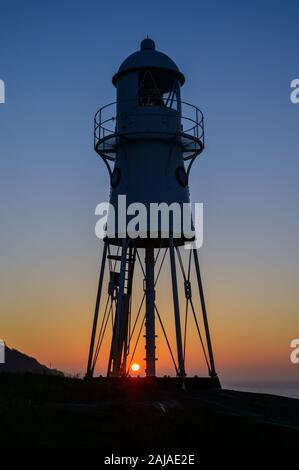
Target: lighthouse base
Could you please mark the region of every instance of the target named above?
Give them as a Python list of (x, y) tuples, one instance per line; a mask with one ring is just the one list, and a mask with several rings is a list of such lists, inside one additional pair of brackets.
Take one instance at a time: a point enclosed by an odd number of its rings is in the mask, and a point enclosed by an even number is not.
[[(137, 356), (141, 354), (138, 346), (144, 336), (145, 362), (144, 372), (148, 380), (155, 379), (159, 387), (169, 383), (177, 387), (196, 386), (214, 388), (219, 388), (219, 382), (216, 371), (201, 277), (197, 249), (181, 250), (172, 236), (169, 240), (169, 247), (156, 250), (153, 246), (149, 246), (143, 251), (137, 247), (133, 239), (123, 239), (121, 250), (117, 249), (106, 241), (104, 244), (89, 352), (86, 376), (90, 380), (97, 372), (97, 362), (100, 358), (100, 371), (107, 369), (106, 378), (117, 379), (129, 378)], [(188, 377), (190, 372), (186, 358), (190, 340), (195, 341), (190, 331), (194, 331), (197, 341), (196, 352), (201, 372), (203, 363), (207, 368), (206, 378)], [(156, 363), (162, 345), (168, 353), (177, 378), (156, 378)], [(170, 288), (170, 296), (166, 306), (163, 298), (156, 296), (157, 283), (167, 254), (169, 255), (169, 263), (167, 267)], [(102, 310), (100, 310), (104, 279), (108, 285)], [(162, 338), (158, 351), (156, 345), (157, 331)], [(162, 310), (159, 303), (160, 298), (165, 306)], [(195, 289), (192, 288), (192, 279), (195, 283)], [(171, 333), (170, 323), (174, 326)], [(181, 312), (182, 302), (185, 306)], [(166, 294), (165, 285), (163, 289)], [(185, 298), (181, 298), (183, 293)]]
[(218, 376), (213, 377), (187, 377), (183, 378), (177, 377), (123, 377), (119, 378), (113, 377), (108, 378), (106, 377), (99, 377), (91, 379), (91, 380), (96, 382), (105, 386), (124, 391), (128, 390), (132, 391), (133, 390), (137, 392), (165, 390), (165, 391), (178, 390), (212, 390), (221, 389), (221, 385)]

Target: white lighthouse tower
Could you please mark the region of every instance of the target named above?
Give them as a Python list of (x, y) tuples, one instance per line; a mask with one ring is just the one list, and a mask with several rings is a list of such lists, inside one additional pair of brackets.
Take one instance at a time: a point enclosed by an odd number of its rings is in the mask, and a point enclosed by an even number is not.
[[(190, 170), (195, 158), (204, 150), (204, 137), (203, 116), (199, 108), (181, 101), (181, 88), (186, 79), (173, 60), (163, 53), (157, 51), (153, 40), (146, 38), (141, 42), (140, 50), (130, 55), (121, 65), (112, 80), (117, 95), (116, 102), (101, 108), (95, 115), (94, 147), (105, 163), (110, 175), (110, 204), (114, 209), (115, 221), (113, 233), (107, 229), (104, 245), (86, 376), (92, 378), (97, 361), (107, 362), (107, 377), (127, 377), (130, 373), (130, 368), (136, 348), (132, 347), (133, 333), (137, 324), (137, 314), (141, 319), (140, 311), (145, 308), (138, 339), (144, 330), (145, 372), (147, 377), (156, 377), (156, 363), (159, 353), (156, 349), (156, 323), (159, 322), (174, 365), (175, 376), (185, 378), (187, 374), (186, 351), (187, 314), (189, 309), (194, 319), (194, 327), (198, 334), (208, 371), (208, 376), (213, 386), (219, 386), (219, 381), (216, 373), (200, 272), (198, 255), (196, 249), (189, 250), (188, 269), (185, 270), (180, 250), (193, 234), (182, 230), (182, 218), (178, 219), (173, 211), (169, 210), (167, 220), (158, 217), (154, 229), (150, 223), (151, 205), (183, 208), (190, 203), (188, 180)], [(162, 321), (155, 297), (155, 289), (164, 260), (169, 252), (172, 290), (168, 295), (172, 300), (176, 339), (176, 352), (172, 351), (166, 328)], [(146, 228), (135, 238), (127, 230), (128, 224), (133, 218), (133, 214), (122, 213), (129, 207), (133, 207), (137, 203), (146, 209)], [(132, 298), (134, 291), (134, 269), (136, 262), (140, 265), (144, 279), (144, 294), (141, 308), (132, 312)], [(110, 353), (108, 359), (100, 355), (109, 315), (112, 321)], [(201, 316), (196, 310), (193, 302), (190, 275), (192, 262), (194, 268), (201, 308)], [(184, 281), (185, 300), (184, 319), (180, 307), (177, 272), (177, 265), (181, 269)], [(109, 273), (108, 288), (108, 301), (105, 308), (100, 307), (106, 267)], [(162, 263), (158, 265), (158, 258), (161, 252)], [(120, 201), (125, 195), (125, 208)], [(120, 220), (125, 220), (125, 224), (120, 224)]]

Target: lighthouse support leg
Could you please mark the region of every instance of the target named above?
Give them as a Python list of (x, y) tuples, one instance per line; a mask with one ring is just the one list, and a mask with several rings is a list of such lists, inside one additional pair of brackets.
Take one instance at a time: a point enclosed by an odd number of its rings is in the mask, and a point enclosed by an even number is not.
[(200, 297), (203, 319), (205, 330), (206, 337), (209, 356), (210, 364), (210, 371), (211, 377), (218, 377), (216, 372), (213, 352), (211, 338), (210, 334), (208, 321), (206, 308), (204, 295), (199, 262), (197, 251), (196, 249), (193, 249), (194, 260), (197, 279)]
[(155, 377), (156, 373), (155, 360), (156, 362), (155, 353), (155, 294), (154, 283), (155, 285), (154, 274), (155, 261), (154, 254), (154, 248), (150, 247), (147, 247), (145, 253), (146, 281), (145, 279), (146, 287), (146, 354), (146, 376), (151, 377)]
[(113, 331), (112, 348), (112, 357), (113, 361), (112, 370), (112, 377), (119, 377), (121, 374), (121, 362), (123, 347), (124, 347), (123, 340), (123, 322), (124, 310), (126, 305), (125, 292), (125, 284), (127, 247), (127, 241), (125, 238), (122, 243), (121, 264), (120, 269), (119, 288), (117, 298), (117, 303), (115, 319)]
[(177, 278), (175, 258), (175, 254), (173, 238), (171, 234), (169, 247), (170, 255), (171, 271), (172, 283), (173, 299), (175, 319), (176, 335), (177, 346), (178, 362), (179, 375), (183, 377), (186, 375), (185, 372), (184, 363), (182, 342), (181, 329), (180, 317), (179, 304), (179, 300), (177, 282)]
[(91, 337), (89, 353), (87, 369), (86, 378), (92, 378), (93, 374), (93, 364), (94, 346), (97, 328), (99, 313), (100, 302), (101, 298), (102, 288), (105, 270), (105, 266), (108, 246), (107, 242), (105, 242), (102, 256), (102, 260), (100, 272), (99, 281), (96, 300), (94, 315), (93, 325)]

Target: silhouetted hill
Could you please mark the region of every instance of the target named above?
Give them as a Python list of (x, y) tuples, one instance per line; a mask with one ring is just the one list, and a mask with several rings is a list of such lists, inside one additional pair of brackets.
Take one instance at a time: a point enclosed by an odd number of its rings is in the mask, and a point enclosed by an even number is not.
[(15, 349), (11, 349), (5, 345), (5, 364), (0, 364), (0, 373), (31, 373), (35, 374), (56, 375), (63, 376), (64, 374), (60, 371), (55, 369), (51, 369), (39, 363), (36, 359), (25, 354)]

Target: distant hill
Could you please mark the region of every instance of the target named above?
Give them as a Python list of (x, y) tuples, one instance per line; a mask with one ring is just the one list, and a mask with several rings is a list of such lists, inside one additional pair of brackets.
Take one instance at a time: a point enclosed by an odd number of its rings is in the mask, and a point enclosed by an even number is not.
[(50, 375), (56, 375), (63, 376), (64, 374), (60, 371), (55, 369), (51, 369), (39, 363), (36, 359), (29, 356), (15, 349), (11, 349), (5, 345), (5, 364), (0, 364), (0, 373), (28, 373)]

